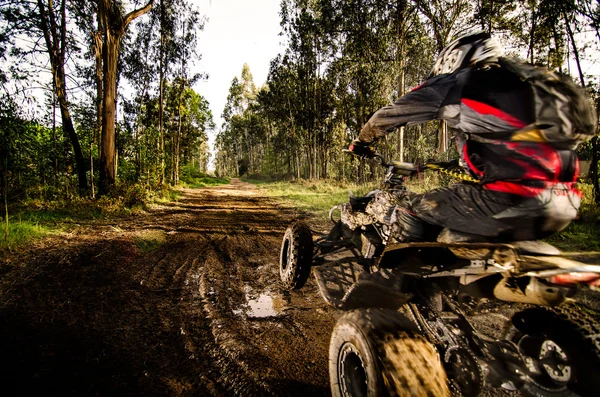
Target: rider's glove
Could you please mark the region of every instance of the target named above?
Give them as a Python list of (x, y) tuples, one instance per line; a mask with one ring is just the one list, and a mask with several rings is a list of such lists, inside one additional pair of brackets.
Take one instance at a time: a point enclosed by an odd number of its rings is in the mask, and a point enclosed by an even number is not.
[(367, 144), (357, 139), (353, 140), (348, 149), (351, 152), (356, 155), (363, 157), (369, 158), (373, 158), (376, 154), (374, 150)]

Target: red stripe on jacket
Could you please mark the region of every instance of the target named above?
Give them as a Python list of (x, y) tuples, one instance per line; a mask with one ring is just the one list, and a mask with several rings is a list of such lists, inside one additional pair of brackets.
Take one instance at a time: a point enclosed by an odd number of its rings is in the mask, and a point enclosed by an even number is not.
[(464, 98), (460, 101), (464, 104), (476, 112), (480, 114), (487, 115), (492, 115), (499, 118), (515, 128), (522, 128), (526, 126), (524, 122), (499, 109), (484, 103), (477, 101), (469, 99)]

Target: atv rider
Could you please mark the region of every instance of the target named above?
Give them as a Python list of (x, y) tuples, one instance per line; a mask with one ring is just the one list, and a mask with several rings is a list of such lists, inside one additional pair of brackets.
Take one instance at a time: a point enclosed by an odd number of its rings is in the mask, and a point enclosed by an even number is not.
[[(402, 241), (418, 241), (436, 239), (443, 242), (467, 240), (504, 241), (532, 240), (544, 238), (565, 228), (576, 217), (582, 195), (576, 187), (579, 165), (574, 149), (594, 134), (594, 117), (584, 92), (565, 77), (514, 59), (503, 58), (498, 43), (485, 32), (462, 36), (442, 50), (427, 80), (408, 94), (376, 112), (364, 126), (349, 148), (355, 154), (369, 157), (374, 154), (369, 145), (398, 127), (434, 120), (445, 120), (454, 133), (461, 158), (460, 163), (479, 183), (460, 183), (413, 196), (401, 205), (391, 206), (385, 222), (395, 230), (394, 237)], [(365, 221), (352, 217), (358, 214), (347, 207), (341, 221), (353, 229)], [(454, 233), (438, 233), (444, 228)]]

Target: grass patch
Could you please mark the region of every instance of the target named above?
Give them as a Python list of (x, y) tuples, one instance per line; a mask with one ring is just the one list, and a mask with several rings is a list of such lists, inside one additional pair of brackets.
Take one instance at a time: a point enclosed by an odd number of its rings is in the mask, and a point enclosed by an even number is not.
[(566, 229), (559, 233), (545, 240), (565, 252), (574, 251), (600, 251), (600, 224), (588, 224), (577, 221), (573, 221)]
[(214, 186), (226, 184), (230, 183), (230, 179), (226, 178), (212, 177), (213, 176), (203, 175), (205, 176), (193, 177), (189, 177), (185, 179), (187, 180), (182, 180), (181, 184), (185, 187), (196, 188), (200, 188), (210, 186)]
[(268, 182), (250, 179), (245, 179), (245, 181), (254, 184), (268, 195), (286, 204), (323, 216), (327, 215), (332, 206), (342, 203), (348, 202), (349, 192), (351, 191), (355, 195), (362, 195), (373, 189), (373, 186), (353, 184), (327, 180), (315, 181), (306, 181), (302, 180), (293, 182)]
[(6, 236), (6, 224), (4, 219), (2, 219), (2, 236), (0, 239), (0, 251), (15, 249), (22, 245), (32, 241), (50, 233), (52, 229), (39, 224), (26, 221), (16, 221), (13, 219), (9, 218), (8, 236)]
[(565, 229), (561, 232), (545, 240), (563, 251), (600, 251), (600, 208), (585, 199), (585, 192), (584, 194), (584, 200), (580, 209), (578, 218), (574, 221)]
[(582, 183), (578, 186), (582, 193), (582, 199), (578, 217), (579, 218), (574, 221), (565, 229), (561, 232), (545, 240), (558, 248), (566, 252), (571, 251), (600, 251), (600, 207), (593, 202), (593, 186), (590, 184)]
[(141, 233), (135, 237), (135, 244), (139, 251), (143, 253), (151, 251), (158, 248), (166, 243), (166, 235), (164, 231), (156, 230), (149, 230)]
[(230, 183), (230, 179), (225, 177), (217, 177), (206, 174), (201, 172), (196, 168), (190, 165), (185, 165), (182, 169), (180, 180), (180, 184), (185, 187), (196, 188), (226, 184)]
[(147, 191), (139, 185), (131, 185), (119, 184), (114, 187), (110, 194), (97, 200), (76, 197), (71, 199), (57, 200), (50, 200), (32, 199), (14, 204), (10, 208), (8, 238), (5, 237), (5, 226), (4, 219), (0, 229), (0, 251), (15, 250), (21, 246), (53, 232), (71, 229), (81, 223), (88, 223), (98, 220), (108, 220), (142, 212), (148, 203), (163, 200), (169, 200), (174, 191), (165, 187), (155, 191)]

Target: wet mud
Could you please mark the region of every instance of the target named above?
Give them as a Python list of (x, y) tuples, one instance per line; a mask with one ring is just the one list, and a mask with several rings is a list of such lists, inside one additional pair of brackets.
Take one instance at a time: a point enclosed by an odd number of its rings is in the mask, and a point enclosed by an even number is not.
[[(328, 306), (321, 298), (313, 277), (301, 291), (285, 291), (279, 284), (278, 262), (281, 240), (286, 227), (295, 218), (304, 217), (313, 229), (324, 231), (329, 223), (281, 206), (263, 196), (250, 185), (234, 180), (230, 185), (203, 189), (187, 189), (179, 202), (154, 207), (144, 214), (109, 222), (98, 221), (44, 240), (18, 253), (0, 258), (0, 373), (3, 395), (100, 396), (329, 396), (328, 347), (333, 326), (342, 313)], [(498, 337), (515, 308), (505, 305), (485, 304), (473, 311), (471, 317), (483, 333)], [(509, 392), (485, 390), (483, 395), (517, 395)]]
[[(256, 192), (250, 185), (234, 180), (230, 186), (186, 190), (180, 202), (155, 207), (146, 214), (108, 223), (99, 222), (78, 228), (70, 233), (50, 238), (18, 255), (2, 258), (0, 266), (0, 375), (6, 395), (121, 396), (277, 395), (278, 396), (329, 395), (327, 360), (329, 337), (338, 314), (323, 303), (312, 280), (301, 292), (287, 292), (278, 285), (278, 265), (281, 237), (290, 220), (303, 214), (283, 208)], [(154, 247), (144, 248), (144, 241), (155, 241)]]

